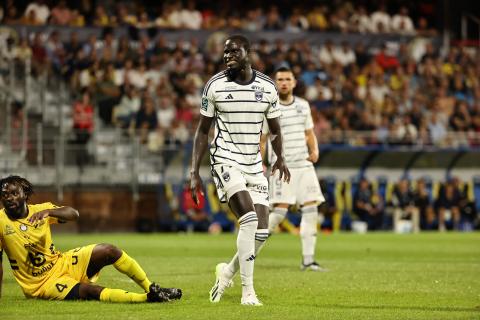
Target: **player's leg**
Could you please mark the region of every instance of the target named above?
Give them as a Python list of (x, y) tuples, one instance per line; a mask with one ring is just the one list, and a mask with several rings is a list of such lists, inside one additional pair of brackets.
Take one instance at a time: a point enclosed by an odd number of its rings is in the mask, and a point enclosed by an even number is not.
[[(259, 204), (255, 204), (255, 210), (257, 214), (258, 220), (258, 226), (255, 235), (255, 256), (256, 258), (263, 247), (270, 234), (268, 228), (267, 229), (268, 223), (269, 209), (267, 206)], [(239, 266), (238, 251), (232, 259), (229, 264), (225, 265), (224, 270), (222, 271), (227, 278), (232, 279), (239, 270)]]
[(304, 169), (299, 172), (300, 179), (303, 183), (297, 187), (297, 198), (302, 205), (301, 212), (300, 234), (302, 246), (302, 259), (301, 270), (327, 271), (323, 268), (315, 261), (315, 256), (318, 226), (318, 205), (326, 201), (321, 191), (320, 186), (313, 167)]
[(289, 204), (285, 203), (277, 203), (279, 204), (274, 204), (274, 207), (272, 212), (270, 213), (269, 218), (268, 228), (270, 233), (273, 233), (274, 231), (277, 227), (285, 218), (288, 211)]
[(292, 169), (291, 172), (291, 179), (289, 184), (279, 179), (278, 175), (274, 175), (270, 177), (269, 184), (269, 192), (271, 201), (270, 201), (273, 205), (273, 210), (271, 213), (270, 211), (268, 228), (271, 234), (277, 227), (285, 218), (288, 211), (289, 204), (294, 204), (296, 201), (295, 192), (294, 192), (297, 181), (297, 174), (296, 170)]
[(249, 300), (256, 299), (253, 283), (253, 278), (255, 254), (255, 235), (258, 225), (258, 219), (254, 204), (248, 191), (244, 190), (236, 193), (230, 198), (229, 203), (232, 209), (239, 217), (239, 230), (237, 238), (237, 247), (238, 259), (233, 258), (232, 261), (238, 260), (240, 274), (242, 285), (242, 304), (248, 296)]
[(302, 246), (302, 264), (301, 266), (302, 270), (310, 269), (316, 271), (324, 270), (318, 264), (315, 260), (315, 254), (317, 235), (318, 211), (317, 202), (313, 201), (305, 203), (302, 207), (301, 212), (302, 216), (300, 226), (300, 234)]
[(138, 293), (130, 292), (120, 289), (114, 289), (86, 283), (77, 283), (66, 296), (64, 300), (98, 300), (104, 302), (136, 303), (145, 302), (166, 302), (171, 301), (166, 292), (151, 290), (147, 293)]
[(134, 281), (147, 292), (154, 290), (164, 290), (172, 300), (180, 298), (182, 294), (180, 289), (172, 288), (161, 288), (150, 281), (142, 267), (124, 251), (111, 244), (97, 244), (93, 249), (87, 269), (87, 277), (90, 278), (94, 277), (102, 268), (108, 265), (113, 265), (117, 270), (131, 278)]

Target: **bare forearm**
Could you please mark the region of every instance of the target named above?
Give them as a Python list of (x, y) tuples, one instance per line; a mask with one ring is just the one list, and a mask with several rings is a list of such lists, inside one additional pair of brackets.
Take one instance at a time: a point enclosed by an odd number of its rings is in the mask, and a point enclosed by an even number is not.
[(309, 130), (308, 132), (307, 130), (306, 140), (308, 148), (310, 154), (314, 153), (318, 154), (319, 153), (318, 146), (318, 142), (313, 130)]
[(74, 221), (78, 220), (79, 216), (79, 212), (76, 209), (66, 206), (65, 207), (61, 207), (56, 209), (53, 209), (49, 211), (49, 216), (52, 217), (56, 218), (60, 221)]
[(192, 171), (198, 173), (200, 167), (201, 161), (207, 149), (208, 145), (208, 134), (203, 133), (199, 128), (196, 133), (194, 140), (193, 150), (192, 155)]
[(283, 137), (282, 137), (280, 124), (278, 118), (274, 118), (272, 119), (267, 119), (268, 123), (270, 132), (270, 138), (272, 146), (272, 148), (278, 158), (282, 158), (284, 157), (283, 150)]

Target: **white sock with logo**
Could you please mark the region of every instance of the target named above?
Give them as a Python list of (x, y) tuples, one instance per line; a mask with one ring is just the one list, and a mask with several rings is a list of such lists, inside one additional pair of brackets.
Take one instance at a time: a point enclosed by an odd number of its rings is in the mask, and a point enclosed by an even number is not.
[(317, 234), (318, 212), (317, 206), (310, 205), (302, 208), (302, 216), (300, 226), (300, 232), (302, 247), (303, 263), (307, 265), (314, 262), (314, 257), (316, 244)]
[[(255, 234), (258, 224), (258, 219), (256, 214), (253, 210), (239, 218), (239, 230), (237, 238), (237, 244), (238, 260), (242, 286), (242, 291), (253, 292), (253, 278), (255, 254)], [(234, 258), (230, 264), (235, 260), (235, 256)]]

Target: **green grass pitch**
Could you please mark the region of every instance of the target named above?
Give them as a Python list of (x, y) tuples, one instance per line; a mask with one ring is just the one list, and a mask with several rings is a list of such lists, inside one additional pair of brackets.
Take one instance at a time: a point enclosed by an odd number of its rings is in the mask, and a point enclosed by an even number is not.
[[(182, 300), (166, 304), (115, 304), (111, 303), (26, 300), (12, 276), (8, 260), (4, 258), (3, 294), (0, 300), (0, 319), (7, 319), (186, 319), (356, 319), (480, 319), (480, 233), (424, 233), (416, 235), (399, 235), (384, 233), (360, 235), (339, 233), (328, 235), (322, 234), (318, 237), (317, 254), (319, 262), (331, 270), (325, 273), (303, 272), (299, 271), (300, 255), (300, 242), (298, 237), (286, 234), (273, 235), (256, 261), (255, 280), (257, 294), (264, 304), (263, 308), (240, 306), (241, 289), (238, 275), (234, 287), (228, 289), (220, 303), (212, 305), (208, 300), (208, 293), (214, 281), (214, 269), (217, 262), (226, 261), (234, 254), (235, 234), (213, 236), (201, 234), (54, 234), (55, 243), (60, 250), (67, 250), (81, 245), (104, 242), (112, 243), (125, 250), (142, 265), (151, 279), (165, 286), (177, 286), (185, 290)], [(140, 288), (111, 266), (102, 271), (98, 284), (140, 292)]]

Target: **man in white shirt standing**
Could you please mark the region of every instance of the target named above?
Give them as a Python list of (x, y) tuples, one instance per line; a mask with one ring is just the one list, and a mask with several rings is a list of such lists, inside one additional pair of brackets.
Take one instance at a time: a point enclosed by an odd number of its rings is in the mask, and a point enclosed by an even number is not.
[[(275, 79), (279, 93), (279, 107), (281, 112), (280, 123), (282, 132), (284, 136), (284, 146), (286, 162), (291, 174), (290, 184), (285, 183), (275, 176), (270, 177), (269, 186), (270, 196), (273, 209), (269, 217), (269, 226), (270, 234), (284, 219), (290, 205), (297, 204), (301, 206), (302, 217), (300, 227), (300, 233), (302, 245), (302, 253), (303, 257), (300, 270), (327, 271), (315, 261), (315, 254), (318, 218), (318, 205), (325, 202), (313, 164), (318, 160), (319, 155), (317, 138), (314, 133), (310, 105), (306, 100), (293, 95), (293, 90), (296, 85), (296, 80), (292, 71), (285, 67), (276, 70)], [(262, 139), (262, 152), (267, 148), (267, 134), (263, 134)], [(270, 153), (270, 160), (274, 163), (276, 156)]]

